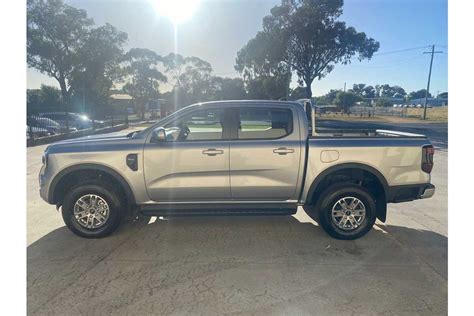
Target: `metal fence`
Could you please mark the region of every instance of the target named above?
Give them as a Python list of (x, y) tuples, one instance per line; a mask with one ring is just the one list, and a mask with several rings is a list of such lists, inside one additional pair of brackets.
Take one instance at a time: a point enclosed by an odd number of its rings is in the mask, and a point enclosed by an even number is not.
[(379, 115), (386, 116), (393, 116), (406, 117), (407, 115), (407, 108), (389, 107), (381, 107), (359, 106), (355, 106), (350, 108), (350, 114), (352, 114), (356, 116), (366, 117), (370, 117)]
[(82, 111), (79, 109), (74, 109), (67, 110), (63, 107), (47, 108), (34, 108), (36, 109), (27, 108), (27, 129), (26, 133), (27, 139), (35, 139), (59, 135), (78, 133), (78, 134), (93, 133), (100, 130), (124, 124), (128, 125), (129, 117), (125, 109), (111, 106), (106, 106), (96, 110)]

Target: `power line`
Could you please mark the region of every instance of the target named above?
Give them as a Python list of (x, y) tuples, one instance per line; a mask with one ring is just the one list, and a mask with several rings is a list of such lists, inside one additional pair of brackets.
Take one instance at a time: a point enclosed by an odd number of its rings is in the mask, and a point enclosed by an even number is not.
[(378, 56), (391, 54), (403, 52), (417, 50), (426, 48), (431, 47), (428, 45), (426, 46), (422, 46), (409, 48), (396, 50), (383, 52), (379, 53), (374, 53), (373, 56)]
[(413, 56), (399, 60), (393, 61), (395, 62), (386, 63), (378, 65), (373, 65), (369, 64), (367, 65), (351, 63), (351, 67), (362, 68), (374, 69), (383, 68), (396, 68), (400, 66), (405, 65), (411, 62), (412, 61), (423, 58), (423, 56), (415, 55), (417, 56)]

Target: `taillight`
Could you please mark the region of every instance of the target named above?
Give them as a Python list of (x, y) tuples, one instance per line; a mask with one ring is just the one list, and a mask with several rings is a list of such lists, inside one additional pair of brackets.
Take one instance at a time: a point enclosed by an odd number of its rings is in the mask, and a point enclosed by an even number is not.
[(434, 164), (433, 160), (434, 154), (434, 147), (431, 145), (427, 145), (422, 147), (422, 163), (421, 167), (423, 171), (427, 173), (431, 173)]

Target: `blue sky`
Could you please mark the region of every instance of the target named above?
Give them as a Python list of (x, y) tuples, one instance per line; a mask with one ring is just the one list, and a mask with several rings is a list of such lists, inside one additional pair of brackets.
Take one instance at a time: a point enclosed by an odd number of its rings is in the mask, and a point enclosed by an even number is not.
[[(355, 83), (399, 85), (409, 91), (426, 88), (429, 63), (429, 55), (421, 53), (430, 49), (420, 47), (435, 44), (444, 53), (435, 55), (430, 92), (434, 93), (447, 91), (447, 55), (448, 51), (447, 0), (345, 0), (342, 20), (380, 42), (379, 52), (370, 61), (356, 62), (349, 65), (339, 65), (325, 78), (313, 82), (313, 95), (321, 95), (332, 89), (342, 89), (345, 81), (350, 88)], [(178, 52), (185, 56), (197, 56), (212, 63), (215, 75), (233, 77), (239, 76), (234, 69), (236, 52), (261, 29), (262, 18), (267, 15), (272, 7), (279, 4), (280, 0), (207, 0), (202, 2), (192, 18), (179, 26), (178, 35)], [(139, 47), (152, 49), (163, 56), (174, 50), (174, 32), (172, 24), (165, 18), (159, 16), (148, 0), (68, 0), (69, 4), (86, 10), (99, 26), (107, 22), (128, 33), (129, 39), (126, 48)], [(43, 83), (57, 86), (54, 80), (38, 73), (33, 69), (27, 69), (27, 88), (37, 88)], [(411, 49), (401, 52), (392, 51)]]

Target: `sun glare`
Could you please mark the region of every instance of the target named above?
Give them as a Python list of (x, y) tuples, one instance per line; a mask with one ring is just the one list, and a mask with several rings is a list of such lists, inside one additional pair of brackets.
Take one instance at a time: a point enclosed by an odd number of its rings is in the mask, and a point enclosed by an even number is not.
[(172, 21), (175, 25), (187, 20), (192, 17), (198, 6), (201, 0), (151, 0), (158, 14), (162, 16), (166, 17)]

